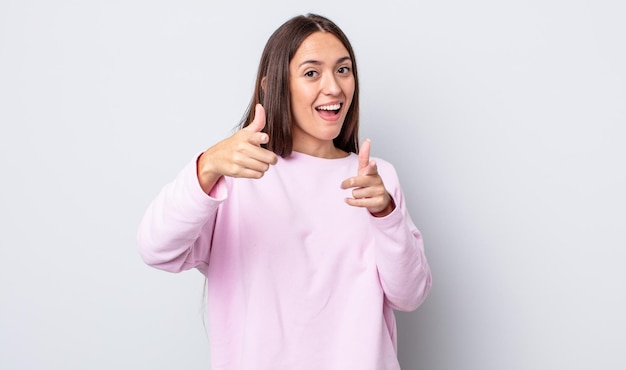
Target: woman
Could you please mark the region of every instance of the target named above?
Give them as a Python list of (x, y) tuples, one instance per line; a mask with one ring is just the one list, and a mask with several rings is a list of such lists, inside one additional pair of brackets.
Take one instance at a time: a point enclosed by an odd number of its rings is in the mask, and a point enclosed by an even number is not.
[(419, 306), (430, 290), (431, 278), (420, 234), (408, 214), (395, 170), (387, 161), (369, 159), (370, 143), (367, 139), (358, 151), (358, 81), (355, 57), (348, 39), (334, 23), (323, 17), (311, 14), (290, 19), (274, 32), (262, 53), (255, 91), (240, 131), (209, 148), (187, 165), (173, 182), (166, 186), (148, 208), (140, 226), (138, 237), (141, 255), (150, 266), (173, 272), (196, 268), (207, 277), (210, 350), (213, 369), (377, 369), (398, 369), (395, 319), (393, 309), (411, 311)]

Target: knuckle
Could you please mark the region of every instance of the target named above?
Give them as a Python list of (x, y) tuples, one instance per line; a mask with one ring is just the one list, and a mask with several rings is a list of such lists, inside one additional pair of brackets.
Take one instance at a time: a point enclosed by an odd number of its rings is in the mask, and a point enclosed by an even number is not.
[(244, 140), (238, 140), (235, 145), (235, 149), (237, 152), (241, 152), (244, 151), (247, 145), (246, 141)]
[(235, 175), (238, 174), (239, 170), (239, 166), (237, 164), (233, 163), (231, 163), (228, 167), (228, 171), (231, 175)]

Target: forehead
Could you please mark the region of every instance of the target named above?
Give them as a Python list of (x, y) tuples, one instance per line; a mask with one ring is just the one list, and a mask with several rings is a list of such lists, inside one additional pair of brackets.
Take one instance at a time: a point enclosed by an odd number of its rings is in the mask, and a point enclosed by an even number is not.
[(316, 61), (322, 61), (335, 62), (339, 59), (345, 57), (349, 57), (349, 52), (338, 38), (331, 33), (318, 31), (310, 35), (305, 39), (297, 50), (293, 58), (293, 62), (300, 62), (309, 60)]

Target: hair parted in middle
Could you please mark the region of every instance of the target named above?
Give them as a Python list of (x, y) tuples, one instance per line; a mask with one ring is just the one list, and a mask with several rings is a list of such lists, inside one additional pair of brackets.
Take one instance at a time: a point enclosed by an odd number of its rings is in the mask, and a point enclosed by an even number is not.
[(263, 131), (269, 135), (269, 141), (264, 147), (282, 157), (286, 157), (291, 154), (293, 145), (292, 132), (293, 117), (291, 107), (289, 83), (289, 65), (297, 50), (307, 37), (316, 32), (327, 32), (337, 37), (347, 50), (352, 61), (352, 71), (355, 82), (354, 95), (340, 132), (333, 142), (336, 147), (347, 152), (358, 153), (359, 147), (358, 138), (359, 116), (359, 87), (356, 60), (352, 47), (348, 39), (340, 28), (330, 20), (322, 16), (310, 13), (305, 16), (301, 15), (292, 18), (283, 24), (271, 35), (266, 44), (260, 60), (253, 96), (240, 125), (242, 128), (250, 124), (254, 118), (255, 104), (262, 104), (266, 113), (266, 125)]

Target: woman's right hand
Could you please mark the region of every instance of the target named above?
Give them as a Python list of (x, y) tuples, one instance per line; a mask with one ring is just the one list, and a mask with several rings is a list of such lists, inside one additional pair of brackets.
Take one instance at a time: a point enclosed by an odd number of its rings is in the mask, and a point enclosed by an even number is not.
[(208, 194), (220, 178), (224, 176), (258, 179), (262, 177), (269, 167), (277, 162), (277, 157), (275, 153), (261, 147), (261, 144), (267, 143), (269, 139), (268, 135), (260, 131), (265, 127), (266, 118), (264, 109), (261, 104), (257, 104), (253, 121), (247, 126), (226, 139), (207, 149), (199, 158), (197, 162), (197, 175), (202, 189)]

